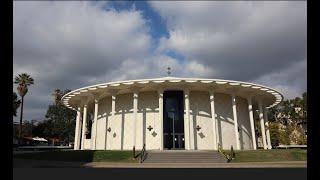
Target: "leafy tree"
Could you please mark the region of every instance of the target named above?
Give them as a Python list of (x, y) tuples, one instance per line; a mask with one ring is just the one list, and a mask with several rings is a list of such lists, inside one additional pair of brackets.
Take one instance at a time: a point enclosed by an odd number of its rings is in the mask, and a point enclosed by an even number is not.
[(290, 144), (291, 140), (290, 142), (290, 135), (292, 132), (292, 128), (288, 127), (285, 129), (280, 129), (279, 132), (279, 142), (282, 144)]
[(269, 122), (269, 129), (271, 142), (275, 142), (276, 145), (277, 143), (278, 145), (280, 136), (279, 127), (279, 123), (275, 122)]
[(24, 96), (27, 94), (28, 90), (28, 86), (34, 84), (34, 79), (29, 75), (25, 73), (22, 73), (15, 77), (15, 79), (14, 83), (17, 84), (18, 84), (17, 90), (19, 94), (21, 97), (21, 112), (20, 116), (19, 133), (19, 140), (18, 144), (20, 145), (21, 140), (22, 126), (23, 112)]
[(302, 94), (302, 99), (301, 97), (297, 97), (293, 99), (289, 99), (282, 102), (278, 105), (275, 107), (269, 109), (268, 112), (269, 121), (271, 122), (278, 123), (279, 125), (279, 139), (280, 143), (285, 144), (290, 144), (292, 141), (298, 144), (300, 144), (306, 142), (306, 137), (303, 131), (299, 125), (302, 123), (306, 123), (307, 121), (307, 92), (306, 92)]
[(18, 97), (16, 93), (14, 91), (13, 93), (13, 116), (16, 116), (17, 112), (17, 110), (19, 107), (21, 103), (21, 100), (18, 100)]
[(49, 106), (45, 117), (49, 119), (45, 123), (50, 124), (50, 131), (48, 127), (43, 129), (47, 133), (51, 132), (50, 136), (53, 137), (58, 137), (63, 139), (69, 142), (73, 139), (71, 139), (74, 135), (76, 112), (70, 109), (63, 105), (61, 101), (61, 97), (72, 90), (68, 90), (62, 91), (58, 89), (57, 88), (53, 94), (54, 96), (54, 104)]
[(23, 126), (22, 135), (23, 137), (27, 136), (30, 137), (32, 136), (33, 126), (32, 122), (26, 120), (23, 122)]
[(33, 135), (35, 136), (44, 137), (54, 137), (53, 132), (52, 134), (53, 125), (51, 120), (45, 120), (43, 121), (38, 123), (38, 125), (34, 127), (33, 131)]
[(53, 98), (56, 105), (60, 103), (61, 103), (61, 99), (64, 94), (65, 93), (60, 90), (61, 89), (56, 89), (52, 95), (53, 95)]

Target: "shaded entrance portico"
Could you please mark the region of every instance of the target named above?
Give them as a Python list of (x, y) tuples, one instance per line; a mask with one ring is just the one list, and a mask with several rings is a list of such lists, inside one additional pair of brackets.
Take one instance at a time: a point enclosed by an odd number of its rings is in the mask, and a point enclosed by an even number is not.
[(164, 145), (164, 149), (170, 149), (172, 150), (177, 149), (183, 149), (185, 148), (184, 127), (184, 112), (183, 95), (183, 91), (166, 91), (164, 92), (163, 113), (163, 133)]

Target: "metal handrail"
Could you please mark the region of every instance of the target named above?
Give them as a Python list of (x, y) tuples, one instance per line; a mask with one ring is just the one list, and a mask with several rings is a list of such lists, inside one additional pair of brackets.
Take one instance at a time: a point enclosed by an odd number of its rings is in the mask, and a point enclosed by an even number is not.
[(133, 152), (132, 150), (133, 154), (133, 159), (136, 159), (135, 146), (133, 146)]
[(145, 146), (145, 144), (143, 144), (143, 147), (140, 154), (140, 163), (142, 163), (144, 161), (147, 154)]
[(227, 160), (227, 162), (231, 162), (231, 159), (232, 161), (235, 157), (235, 153), (234, 152), (232, 144), (231, 147), (230, 152), (231, 150), (230, 154), (229, 154), (224, 151), (223, 151), (222, 147), (220, 143), (218, 143), (218, 152), (220, 152)]

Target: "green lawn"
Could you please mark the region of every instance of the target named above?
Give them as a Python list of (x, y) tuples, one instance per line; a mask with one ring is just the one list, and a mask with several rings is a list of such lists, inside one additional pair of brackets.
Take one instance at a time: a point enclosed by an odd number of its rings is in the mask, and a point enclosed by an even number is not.
[[(264, 162), (285, 161), (306, 161), (307, 159), (307, 150), (303, 149), (272, 149), (270, 150), (257, 150), (239, 151), (235, 151), (235, 159), (230, 162)], [(230, 153), (230, 150), (225, 152)]]
[(15, 154), (14, 153), (13, 158), (25, 159), (44, 160), (63, 161), (68, 161), (89, 162), (138, 162), (138, 160), (134, 160), (132, 157), (132, 151), (113, 151), (95, 150), (97, 151), (91, 150), (81, 150), (75, 151), (71, 150), (73, 151), (55, 151), (39, 152), (31, 153), (19, 154)]
[[(14, 158), (25, 159), (43, 160), (64, 161), (92, 162), (138, 162), (138, 159), (134, 160), (132, 157), (132, 151), (121, 151), (87, 150), (79, 150), (77, 151), (70, 150), (66, 151), (54, 151), (40, 152), (20, 154), (14, 154), (13, 156)], [(230, 162), (263, 162), (286, 161), (307, 161), (307, 150), (301, 149), (273, 149), (271, 150), (255, 150), (239, 151), (235, 151), (235, 159)], [(230, 150), (225, 152), (230, 153)]]

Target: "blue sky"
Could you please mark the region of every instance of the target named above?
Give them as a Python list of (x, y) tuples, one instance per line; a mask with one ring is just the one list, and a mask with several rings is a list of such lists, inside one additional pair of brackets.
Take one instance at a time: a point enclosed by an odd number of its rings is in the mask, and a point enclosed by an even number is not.
[(118, 11), (128, 10), (135, 9), (142, 12), (143, 18), (149, 20), (148, 22), (150, 27), (150, 33), (154, 39), (158, 39), (163, 36), (167, 37), (169, 36), (165, 22), (165, 20), (161, 18), (161, 16), (153, 9), (150, 6), (146, 1), (123, 1), (119, 3), (120, 2), (114, 1), (112, 1), (105, 7), (108, 11), (108, 8), (114, 9)]
[[(141, 12), (143, 16), (144, 19), (146, 19), (150, 28), (150, 35), (152, 36), (154, 43), (152, 44), (153, 48), (153, 50), (158, 47), (159, 41), (160, 38), (163, 37), (167, 38), (169, 37), (169, 33), (164, 19), (150, 6), (148, 2), (144, 1), (111, 1), (104, 7), (106, 10), (110, 10), (110, 9), (119, 11), (130, 10), (134, 9)], [(185, 62), (184, 61), (184, 56), (178, 52), (171, 50), (165, 51), (165, 55), (167, 55), (176, 59), (181, 63)]]
[[(25, 72), (31, 75), (35, 80), (35, 84), (31, 86), (25, 100), (25, 120), (38, 119), (43, 119), (48, 105), (52, 103), (51, 95), (54, 89), (76, 89), (81, 87), (110, 81), (161, 77), (166, 76), (167, 66), (172, 67), (172, 76), (185, 77), (196, 77), (237, 80), (251, 82), (269, 86), (278, 90), (287, 98), (299, 96), (306, 90), (306, 47), (307, 27), (306, 2), (286, 2), (272, 1), (268, 2), (248, 1), (147, 1), (94, 1), (14, 1), (13, 6), (13, 76)], [(15, 85), (12, 91), (17, 91)]]

